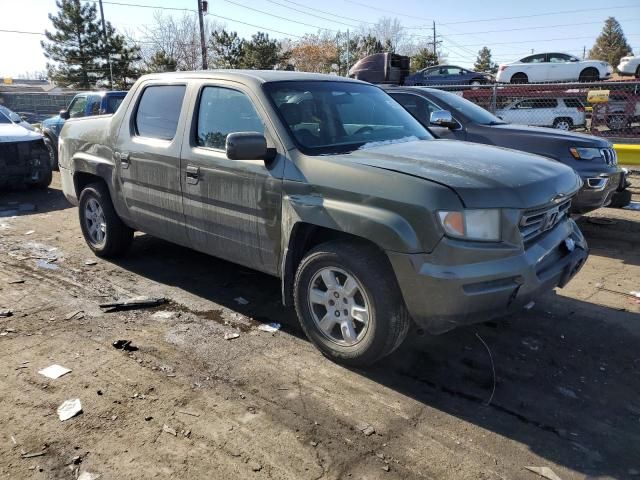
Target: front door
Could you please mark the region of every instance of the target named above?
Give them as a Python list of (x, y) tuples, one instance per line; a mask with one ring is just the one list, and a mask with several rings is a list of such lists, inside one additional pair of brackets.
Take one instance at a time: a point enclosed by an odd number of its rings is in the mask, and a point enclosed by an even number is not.
[(258, 132), (266, 135), (269, 147), (274, 147), (275, 136), (270, 133), (270, 127), (265, 126), (266, 115), (257, 101), (241, 85), (221, 83), (203, 84), (194, 95), (192, 124), (189, 138), (185, 137), (182, 153), (181, 175), (184, 211), (188, 238), (191, 246), (196, 249), (240, 264), (272, 274), (279, 272), (281, 225), (281, 188), (285, 157), (279, 154), (272, 160), (231, 160), (226, 157), (225, 144), (227, 134), (239, 132)]
[(182, 244), (186, 243), (180, 179), (180, 152), (186, 114), (183, 107), (186, 89), (186, 84), (163, 84), (148, 82), (139, 87), (143, 92), (137, 96), (137, 105), (133, 108), (129, 109), (122, 123), (114, 156), (122, 192), (130, 220), (137, 229), (170, 241)]

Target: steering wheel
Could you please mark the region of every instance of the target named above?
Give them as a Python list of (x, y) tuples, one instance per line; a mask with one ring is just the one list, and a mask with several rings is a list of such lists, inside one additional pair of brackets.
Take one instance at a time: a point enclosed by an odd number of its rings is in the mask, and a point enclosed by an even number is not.
[(362, 134), (366, 133), (374, 131), (372, 130), (374, 129), (370, 126), (363, 126), (356, 131), (355, 130), (354, 135)]

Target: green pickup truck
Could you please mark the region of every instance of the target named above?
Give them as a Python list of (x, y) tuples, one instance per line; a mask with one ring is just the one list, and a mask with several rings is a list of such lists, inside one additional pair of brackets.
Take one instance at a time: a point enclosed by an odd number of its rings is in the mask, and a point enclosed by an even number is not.
[(295, 305), (300, 323), (310, 340), (329, 358), (351, 365), (370, 365), (400, 346), (413, 322), (430, 333), (442, 333), (461, 325), (484, 321), (525, 306), (542, 293), (565, 285), (585, 262), (589, 251), (580, 230), (568, 215), (571, 199), (583, 184), (574, 170), (557, 162), (521, 152), (458, 141), (437, 140), (382, 89), (364, 82), (325, 75), (278, 71), (211, 71), (149, 75), (138, 80), (114, 115), (66, 121), (60, 137), (60, 168), (64, 194), (79, 210), (80, 225), (89, 247), (99, 256), (123, 255), (138, 230), (281, 278), (283, 303)]

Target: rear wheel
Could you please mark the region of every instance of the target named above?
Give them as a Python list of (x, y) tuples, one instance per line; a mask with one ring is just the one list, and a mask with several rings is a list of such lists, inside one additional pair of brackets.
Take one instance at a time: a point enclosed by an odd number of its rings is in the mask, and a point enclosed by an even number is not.
[(58, 162), (57, 151), (54, 145), (52, 140), (48, 137), (44, 136), (44, 142), (46, 146), (49, 153), (50, 162), (52, 170), (58, 170)]
[(556, 118), (553, 123), (553, 127), (556, 129), (568, 131), (572, 128), (573, 124), (572, 120), (568, 118)]
[(122, 222), (115, 211), (107, 188), (104, 183), (97, 182), (89, 185), (82, 190), (79, 201), (79, 216), (82, 233), (88, 245), (97, 256), (106, 257), (115, 257), (124, 253), (130, 245), (133, 237), (133, 230)]
[(410, 320), (396, 282), (394, 273), (383, 254), (376, 247), (354, 241), (336, 241), (322, 244), (310, 251), (301, 262), (296, 274), (294, 292), (296, 310), (302, 327), (308, 337), (324, 355), (335, 361), (354, 366), (368, 366), (395, 350), (405, 338), (409, 328)]
[(597, 69), (593, 68), (587, 68), (582, 71), (579, 76), (579, 81), (582, 82), (594, 82), (599, 80), (599, 73)]
[(515, 73), (511, 78), (511, 83), (514, 84), (524, 84), (528, 83), (528, 77), (526, 74), (522, 73)]

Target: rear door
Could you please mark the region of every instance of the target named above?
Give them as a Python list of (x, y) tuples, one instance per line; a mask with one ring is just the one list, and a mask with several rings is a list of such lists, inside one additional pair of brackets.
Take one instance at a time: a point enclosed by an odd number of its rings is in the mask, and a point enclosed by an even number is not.
[(180, 149), (186, 116), (185, 107), (186, 82), (169, 83), (149, 81), (141, 85), (135, 103), (127, 112), (122, 122), (114, 155), (121, 189), (131, 221), (138, 230), (181, 244), (186, 244), (186, 235), (182, 205), (182, 194), (180, 180)]
[[(192, 248), (271, 274), (278, 274), (280, 261), (281, 213), (281, 189), (285, 158), (263, 107), (249, 89), (235, 82), (213, 81), (201, 83), (193, 93), (191, 126), (182, 148), (181, 182), (184, 195), (183, 200), (188, 239)], [(224, 151), (227, 134), (236, 132), (256, 132), (265, 134), (269, 146), (280, 152), (273, 160), (230, 160)]]

